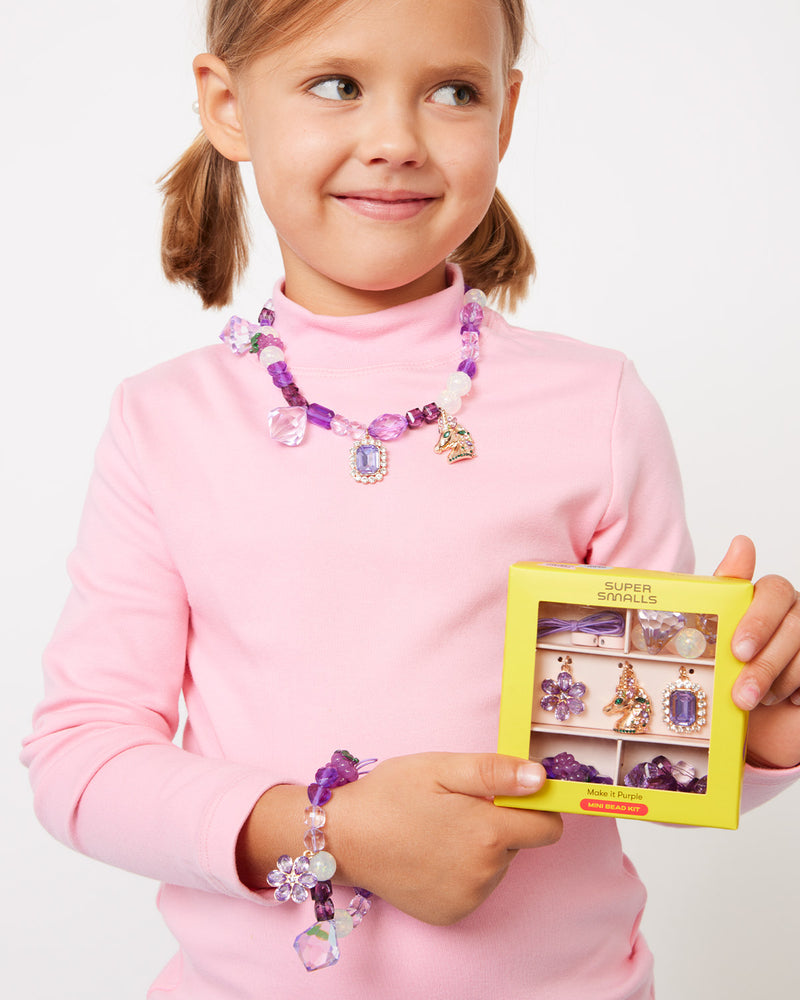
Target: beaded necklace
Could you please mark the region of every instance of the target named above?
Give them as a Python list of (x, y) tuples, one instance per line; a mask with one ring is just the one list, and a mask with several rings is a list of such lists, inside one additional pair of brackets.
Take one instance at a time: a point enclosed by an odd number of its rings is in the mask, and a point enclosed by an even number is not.
[(272, 439), (286, 446), (295, 447), (302, 443), (309, 422), (341, 436), (349, 436), (353, 441), (350, 451), (350, 474), (357, 483), (373, 484), (384, 480), (388, 469), (388, 456), (384, 442), (396, 440), (408, 430), (435, 423), (440, 434), (433, 450), (439, 454), (446, 453), (449, 464), (475, 458), (475, 446), (471, 435), (454, 417), (471, 388), (477, 369), (480, 327), (487, 299), (478, 289), (467, 289), (459, 314), (462, 348), (457, 370), (448, 376), (446, 386), (433, 402), (408, 410), (405, 415), (385, 413), (375, 418), (369, 425), (348, 419), (319, 403), (309, 403), (296, 384), (285, 360), (285, 343), (274, 333), (275, 315), (271, 301), (262, 308), (257, 325), (236, 316), (232, 316), (219, 336), (236, 355), (255, 354), (288, 405), (274, 408), (268, 413), (268, 428)]

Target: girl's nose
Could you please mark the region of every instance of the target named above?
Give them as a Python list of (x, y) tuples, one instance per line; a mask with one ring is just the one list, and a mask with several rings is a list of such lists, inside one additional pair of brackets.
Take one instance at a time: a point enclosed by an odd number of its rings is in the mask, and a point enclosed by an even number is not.
[(359, 154), (364, 163), (383, 163), (393, 167), (406, 166), (419, 166), (426, 161), (427, 155), (419, 117), (415, 111), (410, 108), (376, 103), (363, 118)]

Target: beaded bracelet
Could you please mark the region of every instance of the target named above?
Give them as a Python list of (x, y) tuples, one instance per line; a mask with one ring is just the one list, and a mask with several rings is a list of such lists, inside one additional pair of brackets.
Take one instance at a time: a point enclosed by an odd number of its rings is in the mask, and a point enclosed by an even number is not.
[(309, 805), (305, 810), (305, 824), (308, 829), (304, 837), (305, 852), (293, 860), (288, 854), (278, 858), (277, 867), (268, 873), (267, 884), (273, 888), (276, 901), (302, 903), (312, 896), (317, 921), (294, 939), (294, 948), (308, 972), (334, 965), (340, 957), (339, 940), (357, 927), (372, 905), (371, 893), (365, 889), (353, 888), (354, 895), (346, 909), (334, 909), (331, 880), (336, 870), (336, 860), (325, 849), (325, 835), (322, 829), (327, 821), (323, 806), (330, 800), (333, 789), (357, 780), (376, 759), (360, 761), (346, 750), (336, 750), (326, 765), (316, 772), (314, 782), (308, 786)]

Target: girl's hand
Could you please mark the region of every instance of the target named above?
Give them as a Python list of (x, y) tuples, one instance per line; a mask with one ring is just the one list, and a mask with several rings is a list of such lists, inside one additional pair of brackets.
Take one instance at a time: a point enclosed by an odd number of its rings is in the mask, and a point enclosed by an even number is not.
[(329, 817), (325, 829), (328, 845), (337, 862), (335, 881), (363, 887), (417, 919), (439, 925), (454, 923), (471, 913), (499, 885), (518, 849), (552, 845), (562, 834), (560, 814), (493, 806), (492, 795), (527, 795), (539, 789), (546, 779), (541, 765), (497, 754), (426, 753), (389, 759), (356, 782), (337, 789), (325, 809)]
[[(748, 736), (748, 761), (754, 765), (780, 768), (795, 766), (800, 762), (800, 599), (791, 582), (779, 576), (767, 576), (756, 582), (753, 602), (735, 630), (732, 645), (733, 654), (746, 664), (734, 684), (733, 700), (742, 709), (751, 712)], [(755, 550), (752, 540), (737, 535), (714, 575), (751, 580), (755, 569)]]

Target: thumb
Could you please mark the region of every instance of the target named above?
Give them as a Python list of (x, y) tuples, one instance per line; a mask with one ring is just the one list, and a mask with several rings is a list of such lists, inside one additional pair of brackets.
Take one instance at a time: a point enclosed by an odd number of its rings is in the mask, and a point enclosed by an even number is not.
[(714, 576), (729, 577), (747, 580), (751, 580), (755, 572), (756, 558), (755, 545), (749, 537), (742, 535), (737, 535), (732, 541), (725, 556), (715, 571)]
[(547, 779), (543, 765), (527, 760), (500, 754), (447, 754), (446, 765), (438, 776), (439, 783), (450, 792), (478, 797), (490, 798), (499, 795), (523, 796), (538, 791)]

